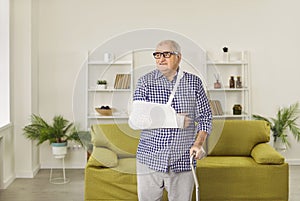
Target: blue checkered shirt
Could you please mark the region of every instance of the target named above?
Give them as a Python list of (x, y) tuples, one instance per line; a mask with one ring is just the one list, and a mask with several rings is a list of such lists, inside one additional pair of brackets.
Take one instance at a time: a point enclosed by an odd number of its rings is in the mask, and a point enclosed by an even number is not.
[[(190, 171), (190, 158), (189, 151), (194, 142), (196, 135), (199, 131), (211, 132), (212, 125), (211, 123), (212, 115), (208, 101), (200, 78), (195, 75), (185, 72), (180, 82), (171, 105), (177, 113), (186, 113), (195, 123), (190, 123), (189, 127), (183, 129), (181, 128), (168, 128), (150, 129), (142, 130), (137, 152), (137, 160), (141, 163), (156, 171), (163, 172), (169, 172), (170, 170), (174, 172)], [(156, 69), (149, 73), (141, 77), (138, 81), (134, 95), (133, 100), (138, 100), (163, 104), (166, 104), (176, 82), (177, 76), (170, 82), (160, 71)]]

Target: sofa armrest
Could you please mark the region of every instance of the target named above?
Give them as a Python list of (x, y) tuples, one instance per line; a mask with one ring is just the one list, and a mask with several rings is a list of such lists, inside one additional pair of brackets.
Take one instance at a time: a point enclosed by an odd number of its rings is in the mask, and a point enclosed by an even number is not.
[(281, 154), (280, 154), (272, 147), (269, 144), (265, 143), (259, 143), (261, 144), (257, 144), (253, 149), (252, 148), (251, 155), (256, 162), (260, 164), (283, 164), (285, 159), (284, 158)]
[(116, 167), (118, 164), (118, 157), (116, 153), (106, 148), (102, 147), (94, 147), (91, 155), (88, 162), (88, 166), (105, 167)]

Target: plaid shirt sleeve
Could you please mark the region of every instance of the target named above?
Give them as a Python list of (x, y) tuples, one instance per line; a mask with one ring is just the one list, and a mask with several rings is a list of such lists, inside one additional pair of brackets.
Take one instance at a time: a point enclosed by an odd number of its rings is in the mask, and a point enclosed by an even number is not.
[(197, 124), (197, 132), (201, 131), (205, 131), (208, 134), (210, 134), (212, 129), (212, 114), (208, 99), (204, 90), (201, 80), (200, 79), (198, 87), (199, 85), (199, 90), (196, 91), (196, 110), (195, 121)]

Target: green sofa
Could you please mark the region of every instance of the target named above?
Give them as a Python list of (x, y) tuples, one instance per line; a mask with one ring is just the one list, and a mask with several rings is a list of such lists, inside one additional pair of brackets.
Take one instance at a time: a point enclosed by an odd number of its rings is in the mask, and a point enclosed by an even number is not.
[[(200, 188), (200, 197), (201, 201), (214, 201), (254, 200), (259, 201), (266, 200), (279, 201), (288, 200), (288, 164), (284, 162), (284, 158), (267, 143), (270, 138), (270, 127), (263, 121), (241, 120), (214, 120), (213, 125), (213, 130), (206, 144), (206, 148), (209, 153), (207, 157), (201, 160), (197, 161), (197, 172)], [(135, 154), (139, 138), (139, 131), (134, 131), (129, 128), (127, 124), (104, 124), (100, 125), (93, 125), (91, 129), (92, 141), (94, 148), (90, 158), (85, 169), (85, 201), (108, 200), (128, 200), (133, 201), (137, 200)], [(165, 193), (163, 201), (167, 201), (167, 197)], [(192, 199), (195, 200), (195, 194)]]

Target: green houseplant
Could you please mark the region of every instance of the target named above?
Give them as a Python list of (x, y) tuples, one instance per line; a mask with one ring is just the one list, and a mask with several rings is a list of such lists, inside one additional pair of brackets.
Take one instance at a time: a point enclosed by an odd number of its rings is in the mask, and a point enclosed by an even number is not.
[(97, 80), (97, 84), (99, 89), (106, 89), (107, 83), (107, 81), (105, 80)]
[(106, 85), (107, 83), (107, 81), (105, 80), (98, 80), (97, 83), (99, 85)]
[(268, 118), (258, 115), (253, 115), (253, 118), (259, 120), (263, 120), (267, 121), (270, 125), (271, 130), (273, 134), (274, 139), (274, 143), (276, 143), (280, 138), (279, 142), (280, 140), (285, 146), (286, 147), (290, 147), (290, 144), (287, 137), (288, 135), (288, 131), (290, 131), (298, 143), (300, 140), (300, 129), (298, 124), (297, 126), (297, 121), (299, 118), (300, 111), (298, 102), (295, 102), (297, 103), (291, 105), (288, 107), (284, 107), (279, 109), (277, 113), (276, 118)]
[[(27, 125), (23, 128), (24, 134), (26, 138), (37, 141), (37, 145), (39, 145), (46, 141), (47, 141), (52, 145), (53, 149), (53, 155), (61, 155), (66, 154), (67, 141), (74, 141), (81, 143), (80, 138), (73, 123), (70, 122), (60, 115), (54, 116), (52, 124), (47, 123), (41, 116), (32, 113), (31, 118), (31, 124)], [(62, 153), (56, 153), (60, 152), (62, 149)]]

